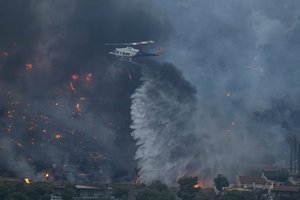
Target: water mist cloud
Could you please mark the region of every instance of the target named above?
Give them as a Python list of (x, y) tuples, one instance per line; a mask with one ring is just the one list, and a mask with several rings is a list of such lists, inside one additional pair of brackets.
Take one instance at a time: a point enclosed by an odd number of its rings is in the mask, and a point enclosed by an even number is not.
[(138, 160), (139, 174), (140, 181), (147, 183), (156, 180), (161, 180), (172, 185), (180, 175), (187, 170), (188, 165), (193, 158), (189, 146), (195, 142), (190, 121), (192, 117), (196, 102), (195, 99), (195, 89), (187, 82), (183, 78), (180, 72), (172, 64), (162, 64), (150, 63), (142, 66), (142, 84), (135, 92), (132, 96), (131, 114), (133, 122), (131, 126), (133, 130), (132, 135), (137, 141), (138, 149), (136, 153), (136, 159)]

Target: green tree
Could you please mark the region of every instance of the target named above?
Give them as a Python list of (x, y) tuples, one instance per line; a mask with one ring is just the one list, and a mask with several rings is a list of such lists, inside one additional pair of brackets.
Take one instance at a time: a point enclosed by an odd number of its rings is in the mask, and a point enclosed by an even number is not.
[(226, 177), (221, 175), (220, 173), (215, 179), (214, 177), (214, 182), (217, 190), (220, 191), (221, 191), (223, 187), (228, 187), (229, 185), (229, 183)]
[(179, 191), (177, 192), (177, 196), (183, 200), (196, 200), (197, 196), (199, 193), (201, 188), (197, 187), (195, 187), (198, 183), (198, 178), (196, 177), (183, 177), (178, 180), (179, 187)]
[(214, 199), (215, 195), (215, 193), (213, 189), (209, 188), (210, 189), (202, 189), (196, 199), (199, 200), (210, 200)]
[(229, 191), (231, 192), (226, 192), (221, 198), (221, 200), (256, 200), (256, 196), (255, 193), (251, 192), (245, 192), (233, 191)]
[(128, 198), (128, 194), (129, 190), (127, 188), (123, 187), (114, 187), (113, 192), (113, 196), (119, 199), (123, 200), (127, 200)]
[(148, 186), (139, 191), (136, 196), (136, 200), (175, 200), (176, 198), (175, 194), (169, 190), (169, 188), (165, 184), (160, 181), (154, 181)]
[(136, 195), (136, 200), (174, 200), (176, 199), (175, 195), (168, 191), (163, 191), (161, 192), (155, 189), (146, 188), (138, 192), (137, 197)]
[(166, 191), (168, 190), (168, 186), (160, 181), (158, 180), (154, 181), (149, 185), (149, 188), (154, 189), (155, 189), (162, 192), (162, 191)]
[(44, 195), (52, 193), (51, 192), (51, 186), (50, 188), (49, 184), (40, 182), (36, 182), (29, 185), (26, 185), (25, 190), (25, 194), (31, 199), (37, 199), (37, 200), (43, 197)]
[(4, 198), (11, 194), (15, 192), (19, 192), (17, 191), (24, 188), (22, 186), (18, 187), (16, 187), (20, 184), (19, 183), (11, 182), (1, 182), (0, 185), (0, 199), (6, 199)]
[(37, 200), (50, 200), (51, 198), (51, 194), (46, 194), (44, 195)]
[(12, 193), (5, 198), (4, 200), (30, 200), (26, 195), (20, 192), (14, 192)]
[(62, 195), (62, 199), (65, 200), (72, 200), (73, 198), (76, 194), (76, 190), (75, 185), (71, 184), (67, 184), (64, 189)]

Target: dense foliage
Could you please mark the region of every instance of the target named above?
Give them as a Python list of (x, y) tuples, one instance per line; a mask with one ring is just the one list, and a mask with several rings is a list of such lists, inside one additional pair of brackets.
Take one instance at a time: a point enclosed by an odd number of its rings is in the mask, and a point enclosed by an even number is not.
[(166, 185), (159, 181), (154, 181), (153, 183), (139, 191), (136, 196), (136, 200), (174, 200), (176, 199), (175, 195)]
[(244, 192), (234, 191), (230, 191), (232, 192), (228, 192), (221, 197), (221, 200), (255, 200), (257, 199), (255, 193), (251, 192)]
[[(20, 181), (1, 181), (0, 184), (0, 199), (3, 200), (49, 200), (50, 198), (51, 193), (53, 193), (53, 187), (51, 184), (44, 182), (39, 182), (28, 184), (26, 184)], [(64, 199), (65, 200), (72, 199), (72, 198), (75, 194), (75, 189), (73, 185), (66, 185), (62, 195), (63, 195)]]
[(228, 182), (227, 178), (222, 175), (219, 174), (215, 179), (214, 177), (214, 180), (215, 186), (218, 191), (221, 191), (223, 187), (227, 187), (229, 186), (229, 182)]
[(201, 188), (197, 187), (194, 186), (198, 184), (198, 178), (196, 177), (183, 177), (178, 180), (179, 187), (179, 191), (177, 192), (177, 196), (183, 200), (196, 200), (196, 199), (199, 194)]

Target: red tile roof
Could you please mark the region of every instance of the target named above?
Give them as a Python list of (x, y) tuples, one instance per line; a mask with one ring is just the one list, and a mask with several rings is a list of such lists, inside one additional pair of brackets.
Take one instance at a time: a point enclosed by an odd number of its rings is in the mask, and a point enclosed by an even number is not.
[(267, 181), (263, 178), (259, 176), (238, 176), (238, 178), (241, 184), (254, 184), (252, 183), (264, 185), (267, 184)]

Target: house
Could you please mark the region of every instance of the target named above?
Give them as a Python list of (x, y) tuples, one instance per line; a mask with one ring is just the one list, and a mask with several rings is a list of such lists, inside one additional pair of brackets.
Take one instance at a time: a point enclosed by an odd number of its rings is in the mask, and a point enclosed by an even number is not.
[(292, 198), (296, 196), (299, 197), (300, 195), (300, 188), (296, 186), (290, 186), (278, 185), (274, 185), (271, 190), (271, 192), (273, 199), (278, 200), (276, 199), (281, 199)]
[[(103, 197), (105, 198), (112, 199), (112, 188), (106, 185), (97, 186), (93, 185), (87, 185), (75, 184), (75, 189), (76, 195), (72, 198), (75, 200), (85, 200), (89, 199), (90, 200), (95, 199), (99, 199), (99, 197)], [(55, 194), (60, 195), (63, 193), (64, 187), (65, 186), (57, 185), (56, 186), (54, 190)]]
[(97, 198), (102, 197), (111, 198), (112, 196), (112, 188), (110, 187), (99, 187), (87, 185), (77, 185), (79, 184), (75, 185), (76, 193), (76, 197), (73, 197), (74, 200), (94, 199), (99, 199)]
[(239, 188), (252, 189), (252, 190), (261, 189), (268, 189), (270, 187), (271, 183), (272, 182), (268, 181), (265, 177), (261, 176), (236, 176), (235, 186)]
[(289, 174), (288, 170), (284, 169), (274, 168), (266, 168), (262, 170), (262, 176), (266, 178), (268, 180), (272, 181), (277, 184), (283, 185), (285, 181), (286, 182), (287, 182), (289, 178)]

